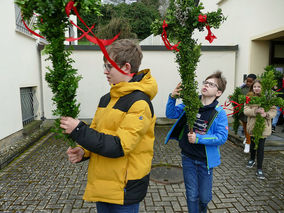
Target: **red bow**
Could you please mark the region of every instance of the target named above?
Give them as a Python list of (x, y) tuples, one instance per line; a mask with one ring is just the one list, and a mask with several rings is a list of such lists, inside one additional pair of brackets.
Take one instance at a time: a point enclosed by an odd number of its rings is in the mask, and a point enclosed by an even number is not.
[(249, 96), (246, 96), (246, 104), (250, 104), (249, 103), (251, 100)]
[(208, 31), (208, 35), (204, 38), (207, 40), (211, 43), (212, 43), (214, 39), (218, 39), (217, 38), (211, 31), (209, 24), (207, 22), (207, 15), (202, 15), (201, 13), (198, 17), (198, 22), (202, 23), (206, 23), (206, 28)]
[(208, 22), (207, 21), (207, 15), (202, 15), (201, 13), (198, 17), (198, 21), (202, 23)]
[(178, 53), (179, 49), (177, 48), (180, 42), (176, 43), (178, 44), (172, 45), (171, 45), (167, 38), (167, 34), (165, 29), (168, 25), (165, 21), (164, 19), (163, 23), (162, 28), (163, 26), (163, 31), (161, 36), (164, 43), (167, 49), (172, 50), (176, 50)]

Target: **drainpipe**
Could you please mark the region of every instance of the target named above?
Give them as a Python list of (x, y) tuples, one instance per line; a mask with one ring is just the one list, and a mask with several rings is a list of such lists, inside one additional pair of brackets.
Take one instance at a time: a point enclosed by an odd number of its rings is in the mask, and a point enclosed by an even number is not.
[(43, 50), (44, 46), (44, 45), (39, 42), (37, 42), (38, 57), (39, 63), (39, 70), (40, 82), (39, 80), (40, 84), (40, 94), (41, 110), (41, 119), (43, 122), (46, 118), (44, 116), (44, 106), (43, 89), (43, 84), (42, 80), (43, 82), (42, 69), (42, 62), (41, 51)]

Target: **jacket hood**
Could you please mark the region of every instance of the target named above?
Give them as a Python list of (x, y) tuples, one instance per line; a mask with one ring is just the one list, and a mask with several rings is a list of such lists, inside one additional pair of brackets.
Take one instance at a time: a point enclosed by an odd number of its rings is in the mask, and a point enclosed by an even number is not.
[(151, 74), (149, 69), (146, 69), (141, 71), (134, 75), (132, 79), (128, 82), (121, 82), (117, 84), (113, 85), (111, 85), (110, 94), (113, 97), (120, 97), (128, 94), (136, 90), (142, 91), (143, 92), (149, 96), (151, 100), (156, 96), (158, 89), (157, 83), (155, 79)]

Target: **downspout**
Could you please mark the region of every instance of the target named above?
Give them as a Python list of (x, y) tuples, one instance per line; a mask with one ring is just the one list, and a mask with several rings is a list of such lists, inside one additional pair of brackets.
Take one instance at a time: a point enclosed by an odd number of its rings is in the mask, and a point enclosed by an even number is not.
[(41, 51), (43, 50), (44, 46), (42, 43), (41, 45), (38, 41), (37, 46), (38, 53), (39, 67), (40, 85), (40, 94), (41, 110), (41, 120), (44, 121), (46, 119), (44, 115), (44, 106), (43, 89), (43, 84), (42, 80), (43, 82), (42, 69), (42, 62)]

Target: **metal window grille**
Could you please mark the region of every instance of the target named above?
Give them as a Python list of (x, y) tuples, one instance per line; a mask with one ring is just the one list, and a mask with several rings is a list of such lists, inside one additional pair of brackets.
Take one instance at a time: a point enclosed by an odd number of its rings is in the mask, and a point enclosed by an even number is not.
[(34, 120), (37, 116), (38, 106), (38, 101), (35, 95), (35, 89), (31, 87), (26, 87), (28, 88), (20, 88), (21, 101), (22, 119), (23, 125), (25, 125), (29, 123)]
[[(32, 36), (32, 34), (27, 30), (22, 21), (21, 13), (21, 9), (15, 4), (15, 8), (16, 24), (16, 28), (18, 31), (30, 36)], [(34, 15), (29, 22), (28, 20), (26, 23), (29, 28), (32, 28), (33, 23), (35, 22), (36, 18)]]
[[(68, 28), (68, 36), (71, 37), (75, 37), (75, 33), (73, 27), (73, 25), (69, 25)], [(73, 42), (68, 43), (70, 42), (67, 43), (74, 45), (76, 44), (73, 40)]]

